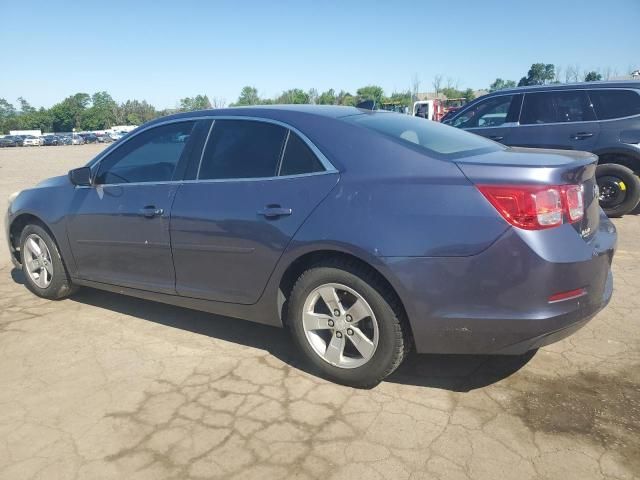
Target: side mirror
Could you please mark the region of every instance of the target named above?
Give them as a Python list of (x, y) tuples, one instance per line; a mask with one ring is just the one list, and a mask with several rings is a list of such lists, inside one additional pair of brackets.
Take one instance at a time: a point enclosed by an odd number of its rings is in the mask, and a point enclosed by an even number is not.
[(91, 169), (88, 167), (82, 167), (70, 170), (68, 175), (71, 183), (77, 186), (91, 186)]

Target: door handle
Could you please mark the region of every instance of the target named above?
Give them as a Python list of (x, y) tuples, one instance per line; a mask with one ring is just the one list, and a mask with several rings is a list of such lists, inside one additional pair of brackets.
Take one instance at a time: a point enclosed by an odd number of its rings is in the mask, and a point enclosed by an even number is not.
[(499, 141), (498, 142), (504, 139), (504, 136), (489, 136), (488, 138), (495, 141)]
[(257, 213), (267, 218), (277, 218), (283, 216), (287, 216), (292, 214), (292, 208), (284, 208), (279, 205), (269, 205), (262, 210)]
[(165, 211), (161, 208), (157, 208), (154, 206), (147, 206), (139, 210), (139, 213), (146, 218), (153, 218), (157, 216), (161, 216), (164, 212)]
[(571, 139), (578, 140), (589, 138), (593, 136), (594, 134), (590, 132), (577, 132), (579, 133), (572, 134), (570, 137)]

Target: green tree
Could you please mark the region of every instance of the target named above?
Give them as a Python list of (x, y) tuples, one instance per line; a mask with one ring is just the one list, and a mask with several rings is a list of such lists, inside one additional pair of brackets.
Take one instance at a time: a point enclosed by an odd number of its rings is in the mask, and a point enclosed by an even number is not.
[(5, 99), (0, 97), (0, 133), (9, 133), (9, 131), (16, 128), (16, 120), (17, 114), (14, 106)]
[(239, 97), (237, 102), (233, 105), (241, 106), (256, 105), (262, 103), (259, 96), (256, 88), (251, 86), (245, 86), (242, 90)]
[(180, 100), (180, 105), (179, 109), (182, 111), (190, 111), (210, 109), (211, 107), (211, 103), (207, 95), (201, 95), (199, 94), (192, 98), (190, 97), (185, 97)]
[(337, 98), (334, 89), (330, 89), (326, 91), (321, 93), (318, 98), (317, 103), (323, 105), (333, 105), (337, 103)]
[(552, 64), (534, 63), (530, 68), (526, 77), (522, 77), (517, 86), (536, 85), (541, 85), (553, 81), (555, 77), (555, 66)]
[(475, 97), (475, 93), (473, 89), (469, 88), (468, 88), (463, 92), (463, 96), (467, 102), (468, 102), (472, 101)]
[(91, 107), (83, 111), (80, 118), (80, 127), (85, 130), (100, 130), (109, 128), (116, 123), (116, 117), (118, 106), (111, 96), (105, 91), (94, 93), (91, 97)]
[[(118, 109), (118, 113), (116, 117), (116, 124), (140, 125), (159, 116), (160, 115), (153, 106), (144, 101), (132, 100), (127, 100), (126, 102), (122, 103)], [(172, 112), (164, 112), (168, 114)]]
[(492, 92), (499, 90), (508, 88), (512, 88), (516, 86), (516, 82), (512, 80), (504, 80), (501, 78), (496, 78), (496, 79), (489, 87), (489, 91)]
[(584, 79), (585, 82), (597, 81), (601, 81), (603, 76), (599, 73), (595, 71), (591, 71), (587, 73), (586, 72)]
[(20, 106), (20, 109), (21, 113), (32, 113), (36, 111), (36, 109), (30, 105), (28, 101), (22, 97), (18, 97), (18, 102)]
[(78, 93), (65, 99), (61, 102), (53, 106), (50, 110), (52, 117), (52, 126), (54, 131), (62, 132), (66, 132), (70, 131), (74, 128), (80, 128), (81, 124), (81, 119), (84, 111), (91, 101), (91, 97), (85, 93)]
[(412, 102), (412, 95), (411, 91), (406, 91), (404, 92), (394, 92), (388, 97), (383, 98), (383, 103), (398, 103), (404, 106), (410, 106)]
[(341, 90), (337, 96), (336, 99), (336, 104), (346, 106), (355, 106), (357, 102), (357, 98), (348, 92)]
[(310, 104), (310, 97), (308, 93), (300, 89), (291, 89), (283, 92), (275, 101), (276, 104)]
[(357, 90), (358, 102), (369, 100), (373, 100), (376, 104), (380, 104), (383, 100), (384, 94), (382, 87), (374, 85), (367, 85), (369, 86), (362, 87)]

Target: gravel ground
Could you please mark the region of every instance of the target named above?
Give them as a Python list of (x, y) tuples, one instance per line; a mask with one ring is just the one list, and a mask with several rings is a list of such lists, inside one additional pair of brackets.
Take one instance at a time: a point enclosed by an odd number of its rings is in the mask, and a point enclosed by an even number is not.
[[(640, 220), (631, 215), (615, 221), (621, 238), (614, 264), (615, 288), (612, 304), (573, 337), (523, 357), (448, 356), (414, 355), (393, 376), (372, 390), (355, 390), (318, 379), (299, 363), (286, 331), (88, 289), (65, 301), (51, 302), (36, 298), (23, 287), (21, 273), (12, 269), (5, 248), (0, 257), (0, 479), (104, 479), (269, 478), (422, 479), (640, 479)], [(103, 146), (77, 146), (1, 149), (0, 154), (0, 196), (3, 200), (12, 192), (85, 163)]]

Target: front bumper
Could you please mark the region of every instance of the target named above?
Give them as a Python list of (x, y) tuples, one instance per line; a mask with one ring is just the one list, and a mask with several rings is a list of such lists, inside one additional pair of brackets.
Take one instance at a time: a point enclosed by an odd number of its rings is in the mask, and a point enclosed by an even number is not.
[[(511, 229), (481, 254), (469, 257), (430, 258), (424, 257), (404, 258), (384, 258), (391, 279), (407, 311), (418, 353), (500, 354), (520, 354), (557, 341), (575, 332), (607, 305), (612, 295), (613, 281), (610, 266), (616, 247), (617, 235), (611, 222), (603, 215), (597, 234), (586, 243), (571, 226), (531, 233)], [(552, 294), (586, 287), (587, 296), (555, 303), (547, 302)]]

